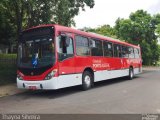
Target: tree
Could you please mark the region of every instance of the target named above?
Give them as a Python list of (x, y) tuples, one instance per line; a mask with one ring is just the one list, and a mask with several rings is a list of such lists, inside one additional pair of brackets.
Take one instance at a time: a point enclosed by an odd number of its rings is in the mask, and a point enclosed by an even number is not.
[(160, 38), (160, 24), (158, 24), (156, 29), (156, 33), (159, 38)]
[(116, 21), (116, 26), (114, 27), (116, 35), (119, 39), (124, 40), (130, 42), (131, 42), (131, 37), (127, 37), (130, 36), (131, 36), (132, 29), (131, 28), (131, 24), (132, 24), (130, 19), (122, 19), (118, 18)]
[(0, 40), (0, 44), (9, 45), (10, 45), (14, 42), (13, 37), (15, 37), (14, 34), (15, 34), (14, 25), (12, 24), (8, 18), (8, 16), (5, 11), (4, 2), (3, 0), (1, 1), (0, 2), (0, 37), (1, 35)]
[[(152, 66), (153, 65), (157, 65), (158, 60), (159, 62), (160, 55), (160, 51), (159, 47), (158, 42), (159, 41), (155, 40), (150, 44), (151, 52), (152, 52), (151, 61)], [(145, 52), (146, 52), (146, 51), (145, 50)]]
[[(1, 0), (0, 2), (1, 12), (0, 14), (4, 14), (0, 17), (4, 17), (5, 14), (5, 18), (2, 18), (2, 20), (6, 20), (8, 21), (4, 23), (10, 26), (7, 26), (12, 30), (14, 31), (15, 28), (16, 32), (16, 36), (14, 38), (19, 40), (19, 36), (23, 29), (42, 24), (45, 24), (56, 23), (68, 26), (70, 26), (75, 23), (73, 19), (76, 14), (77, 16), (81, 7), (83, 11), (85, 6), (89, 6), (91, 9), (94, 5), (94, 0)], [(3, 31), (7, 31), (8, 28), (7, 27), (3, 28), (6, 29)], [(5, 35), (5, 33), (1, 33), (4, 35)], [(11, 39), (9, 38), (4, 38), (7, 39)]]
[[(3, 7), (3, 11), (5, 14), (7, 20), (9, 21), (6, 21), (10, 24), (12, 24), (16, 30), (16, 38), (19, 39), (19, 34), (21, 33), (22, 29), (22, 25), (25, 13), (25, 5), (27, 1), (23, 0), (13, 0), (15, 1), (9, 0), (2, 0)], [(7, 27), (6, 30), (7, 32)]]
[(73, 21), (74, 16), (78, 15), (80, 8), (84, 11), (85, 11), (85, 8), (83, 7), (88, 6), (91, 8), (93, 8), (94, 4), (94, 0), (58, 0), (58, 2), (56, 2), (54, 7), (52, 7), (53, 11), (53, 19), (55, 22), (56, 23), (67, 26), (75, 25), (74, 19)]
[(29, 0), (25, 3), (24, 7), (25, 5), (26, 13), (24, 15), (24, 23), (25, 23), (23, 27), (29, 28), (30, 27), (42, 24), (45, 24), (52, 23), (51, 20), (51, 16), (52, 16), (51, 12), (51, 8), (53, 4), (51, 0)]
[(152, 56), (152, 52), (149, 44), (144, 40), (142, 40), (141, 48), (142, 52), (141, 50), (142, 54), (142, 58), (144, 66), (145, 65), (151, 65), (151, 60), (152, 62), (151, 58)]
[(95, 28), (84, 28), (85, 31), (90, 32), (96, 33), (99, 34), (110, 37), (116, 38), (115, 34), (115, 30), (109, 25), (103, 25), (99, 27), (98, 27), (94, 29)]
[(128, 42), (135, 44), (140, 44), (141, 48), (142, 48), (142, 52), (143, 64), (151, 65), (157, 63), (155, 62), (159, 60), (160, 53), (156, 51), (158, 51), (157, 37), (155, 33), (155, 32), (157, 25), (160, 21), (160, 15), (156, 15), (152, 17), (150, 14), (145, 11), (141, 10), (137, 10), (135, 13), (131, 13), (129, 17), (129, 19), (117, 19), (116, 24), (114, 28), (115, 28), (117, 37), (121, 39), (125, 39)]

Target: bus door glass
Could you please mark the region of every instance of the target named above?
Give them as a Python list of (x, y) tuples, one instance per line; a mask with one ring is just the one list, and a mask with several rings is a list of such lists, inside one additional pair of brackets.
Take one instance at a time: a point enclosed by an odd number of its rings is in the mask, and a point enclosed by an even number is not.
[(68, 33), (63, 33), (63, 34), (61, 33), (57, 38), (57, 49), (58, 53), (59, 69), (59, 75), (70, 74), (75, 73), (75, 68), (74, 53), (74, 47), (73, 40), (72, 36), (67, 34)]

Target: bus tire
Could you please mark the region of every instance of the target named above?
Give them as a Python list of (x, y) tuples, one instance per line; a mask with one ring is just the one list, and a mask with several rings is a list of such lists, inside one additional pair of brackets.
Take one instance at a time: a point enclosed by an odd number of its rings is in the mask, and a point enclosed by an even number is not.
[(93, 81), (93, 77), (91, 73), (88, 71), (84, 71), (83, 75), (82, 76), (82, 90), (87, 90), (91, 88), (92, 86)]
[(129, 77), (128, 75), (129, 80), (132, 80), (134, 76), (134, 71), (132, 67), (130, 67), (129, 70)]

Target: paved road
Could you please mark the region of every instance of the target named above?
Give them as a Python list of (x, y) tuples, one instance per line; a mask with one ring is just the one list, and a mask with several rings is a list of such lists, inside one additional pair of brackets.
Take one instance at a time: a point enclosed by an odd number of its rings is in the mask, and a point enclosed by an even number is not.
[(55, 91), (29, 91), (21, 94), (0, 98), (0, 113), (32, 113), (30, 114), (37, 113), (94, 113), (92, 114), (101, 113), (99, 114), (106, 113), (144, 113), (160, 113), (160, 71), (146, 71), (132, 80), (127, 80), (124, 78), (115, 79), (97, 83), (93, 89), (86, 91), (81, 91), (76, 87), (68, 88)]

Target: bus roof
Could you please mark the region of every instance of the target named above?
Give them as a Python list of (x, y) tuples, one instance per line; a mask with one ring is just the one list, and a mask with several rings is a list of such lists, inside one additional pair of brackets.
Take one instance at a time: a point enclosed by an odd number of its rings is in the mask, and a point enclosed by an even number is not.
[(118, 39), (116, 39), (109, 37), (105, 36), (95, 33), (90, 32), (86, 32), (74, 29), (74, 28), (67, 27), (56, 24), (45, 24), (47, 25), (43, 25), (35, 26), (26, 30), (24, 31), (26, 31), (37, 28), (43, 27), (47, 27), (52, 26), (58, 31), (62, 31), (66, 32), (73, 33), (84, 36), (91, 38), (100, 39), (106, 41), (104, 40), (111, 42), (119, 44), (121, 44), (134, 47), (139, 48), (139, 45), (135, 45), (122, 41)]

